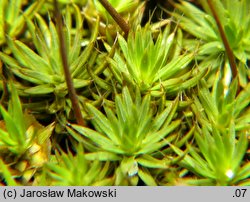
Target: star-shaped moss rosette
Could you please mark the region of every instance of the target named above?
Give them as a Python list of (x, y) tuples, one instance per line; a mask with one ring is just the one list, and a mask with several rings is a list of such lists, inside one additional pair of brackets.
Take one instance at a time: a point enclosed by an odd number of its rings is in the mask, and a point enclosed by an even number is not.
[(202, 80), (198, 88), (198, 96), (195, 94), (193, 95), (194, 99), (194, 104), (192, 105), (192, 109), (197, 118), (199, 124), (204, 125), (204, 124), (210, 127), (214, 124), (222, 130), (229, 128), (233, 121), (236, 131), (245, 131), (250, 132), (250, 109), (249, 105), (250, 101), (250, 86), (248, 83), (247, 87), (238, 94), (237, 93), (237, 78), (227, 86), (223, 83), (223, 77), (220, 76), (218, 71), (217, 77), (216, 75), (214, 83), (211, 93), (205, 81)]
[[(200, 185), (250, 185), (249, 177), (250, 173), (249, 171), (250, 165), (244, 158), (249, 143), (250, 123), (250, 111), (249, 104), (250, 102), (249, 85), (237, 95), (237, 78), (228, 85), (230, 86), (225, 86), (223, 82), (223, 77), (218, 73), (211, 92), (207, 86), (206, 82), (202, 80), (198, 87), (198, 94), (194, 93), (194, 102), (192, 105), (192, 110), (195, 116), (196, 122), (195, 139), (197, 144), (197, 148), (194, 144), (187, 144), (187, 150), (184, 152), (174, 145), (171, 146), (179, 156), (185, 156), (180, 165), (202, 178), (196, 181), (194, 180), (189, 181), (189, 183)], [(186, 151), (188, 154), (184, 155)]]
[[(21, 82), (15, 82), (22, 96), (35, 97), (42, 97), (43, 101), (37, 104), (33, 103), (29, 106), (34, 106), (33, 111), (42, 110), (51, 113), (55, 113), (63, 109), (69, 113), (71, 107), (68, 103), (68, 91), (66, 83), (59, 50), (59, 40), (54, 23), (50, 19), (48, 26), (45, 21), (38, 13), (36, 16), (36, 24), (29, 20), (26, 21), (34, 44), (34, 49), (28, 46), (21, 41), (8, 37), (8, 44), (13, 56), (8, 55), (1, 52), (0, 57), (6, 65), (9, 70), (18, 77), (21, 78)], [(90, 59), (93, 52), (94, 45), (98, 29), (98, 22), (93, 31), (92, 38), (88, 40), (88, 44), (86, 47), (82, 47), (82, 39), (84, 30), (82, 28), (83, 19), (78, 7), (74, 5), (72, 8), (67, 7), (65, 17), (65, 25), (64, 29), (66, 38), (66, 45), (70, 70), (73, 79), (74, 87), (77, 89), (81, 89), (89, 85), (92, 81), (92, 79), (89, 75), (86, 66)]]
[(72, 186), (110, 186), (114, 184), (114, 180), (112, 176), (110, 177), (106, 176), (109, 174), (109, 162), (103, 163), (99, 161), (90, 161), (86, 159), (83, 149), (82, 145), (79, 145), (75, 147), (74, 155), (70, 150), (66, 153), (62, 151), (58, 152), (52, 157), (50, 162), (48, 162), (44, 168), (44, 174), (37, 183), (47, 185)]
[(246, 152), (248, 142), (247, 139), (247, 133), (243, 131), (236, 133), (234, 124), (232, 123), (231, 127), (223, 132), (217, 129), (217, 126), (212, 125), (212, 130), (205, 126), (201, 128), (197, 127), (197, 131), (195, 133), (195, 139), (199, 149), (189, 144), (187, 149), (189, 154), (185, 155), (186, 151), (185, 152), (176, 147), (173, 144), (172, 147), (176, 153), (180, 156), (185, 156), (179, 164), (180, 165), (186, 168), (191, 172), (201, 177), (201, 178), (196, 180), (196, 185), (206, 185), (218, 185), (222, 186), (229, 185), (250, 185), (249, 177), (250, 173), (249, 170), (250, 166), (249, 162), (244, 162), (243, 158)]
[(20, 101), (18, 97), (17, 91), (12, 84), (11, 93), (11, 99), (8, 106), (8, 111), (6, 111), (4, 107), (0, 105), (0, 113), (3, 118), (0, 122), (1, 123), (0, 134), (0, 154), (1, 158), (11, 169), (11, 173), (13, 177), (22, 177), (22, 183), (28, 183), (32, 176), (34, 176), (37, 170), (39, 170), (43, 165), (43, 164), (49, 160), (50, 150), (50, 137), (54, 128), (54, 122), (46, 127), (43, 126), (38, 123), (33, 116), (27, 113), (23, 113)]
[[(199, 80), (206, 74), (206, 70), (199, 72), (197, 68), (191, 64), (195, 54), (181, 54), (182, 44), (182, 32), (178, 29), (171, 33), (170, 32), (170, 22), (164, 30), (155, 39), (149, 25), (144, 28), (138, 27), (134, 32), (130, 32), (127, 41), (120, 35), (118, 35), (118, 40), (121, 51), (117, 51), (113, 59), (109, 59), (111, 65), (110, 69), (117, 81), (122, 84), (124, 80), (139, 87), (142, 92), (150, 92), (154, 95), (158, 96), (162, 93), (159, 91), (163, 88), (167, 94), (171, 94), (176, 93), (196, 85)], [(107, 45), (108, 50), (110, 49)]]
[[(203, 67), (211, 66), (216, 71), (224, 62), (228, 62), (225, 51), (224, 45), (217, 26), (216, 22), (206, 1), (200, 0), (203, 10), (186, 1), (182, 1), (175, 5), (177, 12), (173, 12), (172, 14), (178, 21), (182, 29), (193, 36), (188, 38), (184, 39), (184, 44), (185, 48), (192, 51), (199, 47), (197, 56), (196, 58), (202, 62), (200, 66)], [(250, 20), (248, 16), (250, 8), (250, 2), (247, 0), (236, 1), (224, 0), (212, 1), (213, 3), (231, 49), (239, 64), (237, 66), (241, 85), (246, 86), (250, 74), (247, 62), (250, 57), (250, 51), (249, 47), (250, 43)]]
[[(166, 168), (169, 162), (163, 160), (155, 154), (162, 148), (168, 145), (172, 140), (176, 138), (174, 134), (170, 134), (181, 124), (181, 119), (173, 119), (178, 105), (178, 98), (167, 106), (160, 114), (153, 115), (150, 105), (151, 100), (149, 93), (142, 98), (138, 89), (134, 99), (126, 86), (123, 90), (122, 95), (116, 95), (115, 102), (115, 106), (112, 108), (104, 105), (105, 114), (100, 111), (90, 104), (85, 105), (91, 117), (91, 121), (95, 128), (95, 130), (77, 125), (73, 124), (68, 130), (73, 137), (82, 142), (80, 135), (76, 133), (76, 131), (86, 138), (94, 148), (91, 153), (86, 154), (86, 158), (93, 160), (110, 161), (118, 161), (119, 165), (116, 171), (116, 185), (127, 183), (137, 184), (138, 180), (138, 176), (148, 185), (154, 185), (156, 184), (153, 178), (150, 174), (147, 168)], [(125, 181), (130, 178), (131, 182)]]

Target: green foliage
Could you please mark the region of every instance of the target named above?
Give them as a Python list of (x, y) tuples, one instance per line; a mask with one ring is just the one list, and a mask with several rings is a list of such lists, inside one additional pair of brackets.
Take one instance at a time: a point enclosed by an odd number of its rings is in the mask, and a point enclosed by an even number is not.
[[(210, 180), (215, 185), (234, 185), (238, 183), (242, 180), (247, 179), (249, 175), (249, 164), (247, 163), (241, 167), (241, 163), (244, 155), (246, 151), (247, 143), (247, 136), (246, 132), (242, 132), (238, 135), (240, 140), (237, 140), (234, 126), (233, 123), (230, 129), (223, 132), (220, 131), (213, 125), (211, 133), (209, 128), (205, 126), (201, 129), (197, 127), (197, 131), (195, 134), (195, 138), (199, 148), (200, 152), (197, 152), (195, 148), (188, 144), (189, 155), (186, 155), (180, 164), (185, 167), (189, 169), (190, 171)], [(172, 147), (179, 156), (183, 155), (183, 151), (173, 145)]]
[(25, 125), (24, 118), (20, 101), (19, 101), (16, 89), (12, 86), (12, 93), (11, 100), (8, 107), (8, 112), (3, 108), (5, 107), (0, 106), (0, 110), (1, 114), (2, 115), (5, 122), (6, 129), (6, 133), (3, 129), (0, 129), (1, 137), (1, 146), (7, 146), (10, 151), (16, 154), (23, 154), (23, 153), (27, 148), (29, 143), (26, 138), (25, 135), (26, 129), (27, 131), (27, 126)]
[[(54, 128), (54, 123), (52, 123), (46, 127), (41, 126), (31, 115), (22, 112), (22, 107), (20, 101), (18, 97), (17, 91), (13, 85), (11, 85), (11, 99), (8, 106), (8, 111), (5, 110), (3, 106), (0, 106), (0, 112), (3, 117), (2, 128), (0, 128), (0, 147), (1, 151), (0, 155), (3, 160), (11, 164), (13, 168), (17, 170), (16, 175), (21, 175), (26, 183), (34, 175), (35, 171), (45, 163), (48, 159), (50, 147), (50, 141), (49, 139)], [(14, 183), (9, 179), (7, 169), (2, 161), (3, 174), (10, 184)]]
[[(183, 1), (175, 6), (185, 15), (180, 15), (182, 14), (174, 13), (173, 15), (180, 19), (180, 24), (183, 29), (193, 35), (197, 38), (202, 40), (201, 43), (199, 52), (201, 56), (205, 56), (209, 55), (216, 59), (224, 49), (224, 47), (220, 37), (216, 23), (211, 14), (211, 12), (208, 8), (206, 1), (200, 0), (205, 10), (204, 12), (193, 5), (187, 2)], [(237, 58), (244, 63), (249, 59), (249, 38), (250, 34), (249, 30), (250, 22), (248, 17), (249, 5), (250, 7), (249, 1), (246, 0), (236, 1), (232, 3), (230, 0), (225, 0), (221, 1), (213, 1), (217, 9), (218, 14), (223, 25), (227, 38), (234, 53)], [(190, 44), (197, 44), (191, 41), (190, 40)]]
[[(119, 44), (121, 48), (123, 55), (122, 55), (117, 52), (113, 60), (109, 61), (112, 65), (112, 71), (118, 81), (121, 82), (123, 77), (131, 83), (138, 85), (141, 91), (154, 91), (155, 95), (163, 87), (167, 93), (177, 92), (191, 87), (195, 85), (199, 79), (203, 77), (206, 71), (198, 72), (196, 68), (192, 69), (189, 64), (193, 60), (194, 54), (181, 54), (179, 46), (182, 40), (182, 34), (181, 30), (174, 31), (173, 33), (170, 33), (170, 24), (168, 24), (164, 31), (160, 33), (156, 39), (153, 38), (149, 25), (144, 28), (138, 27), (135, 31), (130, 33), (127, 42), (120, 34), (118, 37)], [(125, 61), (122, 59), (124, 55)], [(176, 33), (177, 33), (177, 37), (175, 38)]]
[[(108, 2), (115, 8), (117, 12), (123, 14), (121, 13), (126, 13), (130, 12), (138, 5), (139, 1), (137, 0), (109, 0)], [(95, 6), (97, 10), (104, 19), (109, 22), (113, 22), (113, 20), (109, 13), (108, 13), (98, 0), (93, 0)]]
[(13, 178), (12, 179), (12, 175), (8, 168), (4, 163), (1, 158), (0, 160), (0, 172), (3, 173), (4, 179), (5, 179), (5, 183), (10, 186), (16, 186), (17, 184)]
[[(21, 41), (8, 38), (8, 44), (15, 58), (3, 53), (0, 53), (0, 57), (8, 66), (14, 74), (26, 81), (27, 81), (33, 84), (26, 87), (22, 84), (17, 85), (21, 91), (22, 95), (27, 96), (43, 96), (50, 95), (52, 92), (55, 96), (54, 101), (48, 109), (45, 109), (50, 113), (54, 113), (60, 110), (68, 107), (65, 98), (67, 96), (68, 92), (64, 76), (62, 64), (59, 52), (59, 40), (54, 23), (50, 19), (49, 26), (47, 26), (45, 21), (40, 15), (36, 15), (37, 24), (30, 22), (32, 21), (27, 21), (28, 27), (36, 50), (31, 49)], [(98, 23), (96, 23), (96, 27), (93, 35), (87, 47), (82, 51), (81, 47), (83, 32), (81, 28), (83, 20), (78, 7), (73, 6), (74, 11), (73, 15), (68, 6), (65, 21), (66, 46), (68, 50), (68, 60), (73, 79), (74, 85), (76, 89), (83, 88), (91, 83), (91, 79), (86, 69), (86, 64), (90, 57), (97, 31), (98, 27)], [(73, 27), (72, 22), (74, 18), (77, 27)], [(44, 103), (44, 107), (48, 104)]]
[(12, 1), (5, 0), (1, 0), (0, 3), (0, 46), (4, 44), (6, 41), (6, 35), (10, 36), (11, 37), (15, 37), (19, 35), (22, 31), (24, 27), (26, 19), (31, 19), (44, 3), (44, 0), (38, 1), (33, 3), (29, 5), (30, 6), (24, 10), (26, 11), (22, 11), (23, 2), (20, 0), (10, 0)]
[[(241, 162), (247, 150), (250, 123), (249, 120), (249, 107), (246, 112), (246, 107), (248, 106), (250, 101), (249, 96), (249, 87), (245, 92), (243, 91), (237, 97), (237, 80), (234, 80), (227, 89), (223, 86), (222, 79), (218, 76), (214, 84), (211, 94), (203, 79), (199, 89), (198, 96), (194, 93), (194, 98), (193, 111), (197, 118), (195, 138), (198, 148), (198, 150), (189, 144), (187, 146), (188, 153), (181, 162), (181, 165), (187, 168), (192, 172), (196, 173), (205, 178), (210, 179), (212, 184), (216, 185), (234, 185), (249, 177), (250, 172), (246, 170), (250, 164)], [(178, 155), (182, 156), (185, 153), (173, 145), (172, 147)]]
[[(232, 1), (228, 0), (212, 1), (214, 9), (204, 0), (190, 2), (182, 0), (169, 7), (161, 0), (157, 9), (153, 11), (148, 1), (109, 1), (124, 19), (126, 29), (120, 29), (109, 13), (95, 0), (58, 0), (59, 12), (54, 12), (54, 1), (1, 0), (0, 5), (0, 183), (4, 185), (62, 185), (66, 186), (135, 185), (216, 185), (243, 186), (250, 185), (249, 145), (250, 141), (250, 72), (249, 68), (250, 22), (248, 15), (249, 0)], [(65, 47), (69, 73), (63, 70), (62, 54), (61, 31), (65, 39)], [(74, 86), (69, 89), (64, 77), (72, 78)], [(235, 60), (236, 70), (232, 76), (231, 59)], [(151, 16), (149, 22), (143, 23), (149, 11)], [(76, 115), (73, 109), (77, 105), (81, 107)], [(82, 112), (84, 121), (76, 121)], [(229, 57), (228, 49), (232, 49), (234, 56)], [(226, 40), (220, 39), (223, 32), (226, 36)], [(225, 41), (229, 42), (229, 48), (225, 49)], [(61, 30), (58, 21), (63, 21)], [(219, 15), (219, 20), (215, 20), (215, 15)], [(72, 99), (74, 89), (76, 99)], [(220, 23), (223, 30), (217, 29)]]
[[(138, 164), (143, 167), (158, 168), (162, 168), (166, 167), (166, 162), (157, 159), (149, 155), (158, 151), (172, 141), (175, 137), (170, 133), (180, 125), (181, 120), (172, 120), (178, 104), (178, 98), (161, 112), (155, 116), (153, 116), (150, 106), (150, 95), (146, 95), (143, 99), (137, 90), (134, 101), (132, 98), (127, 87), (123, 89), (122, 95), (117, 95), (115, 99), (115, 109), (104, 106), (106, 116), (90, 104), (87, 104), (86, 106), (91, 116), (93, 116), (92, 121), (95, 127), (96, 131), (88, 128), (75, 125), (71, 125), (75, 130), (92, 141), (94, 145), (97, 145), (97, 151), (88, 155), (90, 158), (102, 160), (121, 160), (120, 169), (124, 175), (134, 175), (138, 173), (140, 177)], [(74, 131), (68, 127), (69, 132), (74, 136)], [(145, 178), (146, 173), (142, 170), (142, 174)]]
[(0, 112), (3, 117), (6, 130), (0, 129), (0, 145), (2, 148), (6, 148), (11, 152), (17, 155), (21, 155), (29, 149), (31, 148), (32, 143), (34, 143), (34, 139), (37, 139), (37, 144), (44, 144), (45, 140), (48, 139), (53, 129), (53, 124), (52, 124), (46, 128), (38, 128), (40, 127), (35, 128), (32, 118), (22, 112), (22, 109), (20, 101), (18, 97), (16, 89), (12, 85), (11, 91), (12, 93), (8, 108), (8, 113), (3, 106), (0, 106)]
[(239, 94), (237, 96), (237, 80), (235, 80), (227, 87), (223, 85), (223, 79), (217, 76), (211, 94), (204, 81), (202, 81), (199, 89), (198, 96), (194, 95), (194, 102), (193, 109), (200, 124), (203, 125), (208, 125), (210, 128), (212, 124), (216, 124), (216, 125), (220, 130), (224, 130), (225, 128), (229, 128), (232, 123), (235, 124), (235, 129), (238, 131), (249, 131), (250, 127), (249, 110), (248, 106), (250, 102), (249, 86)]
[[(194, 36), (196, 38), (187, 38), (184, 42), (186, 48), (193, 51), (199, 46), (197, 59), (202, 61), (201, 67), (211, 66), (216, 69), (228, 59), (225, 56), (225, 49), (214, 18), (205, 0), (201, 0), (199, 1), (204, 9), (204, 11), (189, 3), (182, 0), (180, 4), (175, 4), (178, 11), (172, 14), (179, 20), (180, 26), (187, 32)], [(250, 2), (247, 0), (235, 1), (233, 2), (229, 0), (223, 0), (221, 1), (212, 1), (215, 5), (216, 11), (222, 24), (225, 33), (230, 46), (235, 56), (240, 62), (238, 69), (240, 76), (240, 81), (243, 86), (245, 86), (247, 82), (247, 77), (249, 74), (249, 70), (247, 67), (247, 61), (250, 57), (249, 45), (250, 43), (250, 21), (248, 15), (250, 7)]]
[[(108, 164), (102, 166), (101, 162), (95, 161), (91, 162), (86, 159), (82, 147), (78, 146), (76, 149), (77, 154), (73, 155), (71, 152), (63, 153), (65, 152), (56, 153), (55, 160), (54, 162), (50, 162), (47, 164), (45, 169), (48, 176), (45, 179), (49, 181), (50, 185), (71, 186), (95, 186), (100, 185), (98, 186), (112, 185), (112, 178), (105, 178), (109, 168)], [(48, 186), (48, 182), (43, 182)]]

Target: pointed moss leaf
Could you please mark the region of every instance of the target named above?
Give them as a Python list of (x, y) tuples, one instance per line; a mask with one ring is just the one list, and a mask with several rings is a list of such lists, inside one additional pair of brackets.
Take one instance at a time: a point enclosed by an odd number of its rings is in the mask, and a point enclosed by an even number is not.
[[(21, 15), (17, 16), (19, 17), (16, 16), (16, 19), (10, 22), (11, 23), (15, 22), (14, 23), (11, 27), (10, 32), (9, 30), (9, 34), (12, 38), (13, 37), (21, 31), (23, 27), (25, 22), (25, 18), (32, 18), (37, 12), (41, 7), (44, 4), (45, 0), (39, 0), (41, 1), (37, 1), (29, 5), (30, 6), (26, 8)], [(16, 8), (15, 6), (14, 11), (16, 14), (20, 12), (17, 12), (17, 11), (20, 7)]]
[(225, 104), (230, 104), (234, 102), (237, 94), (237, 90), (238, 86), (237, 87), (238, 83), (238, 79), (236, 78), (235, 78), (230, 85), (229, 89), (226, 95), (225, 102)]
[(102, 134), (90, 129), (80, 126), (74, 124), (74, 125), (71, 126), (81, 134), (90, 139), (99, 146), (99, 147), (104, 149), (108, 151), (120, 154), (124, 153), (123, 152), (123, 150), (122, 150), (113, 144), (113, 142)]
[(199, 81), (207, 74), (208, 70), (209, 69), (203, 69), (202, 71), (196, 72), (192, 74), (192, 78), (185, 80), (184, 81), (181, 85), (182, 86), (178, 89), (182, 90), (187, 89), (193, 87), (198, 84)]
[(118, 142), (121, 143), (122, 141), (121, 139), (122, 129), (118, 120), (117, 119), (117, 118), (114, 113), (113, 110), (107, 107), (104, 108), (107, 116), (108, 120), (112, 120), (111, 125), (111, 126), (113, 133), (117, 139), (117, 144)]
[(19, 69), (15, 69), (13, 68), (12, 70), (14, 74), (20, 78), (21, 78), (28, 81), (29, 82), (36, 84), (43, 84), (43, 80), (42, 82), (39, 77), (33, 78), (30, 76), (30, 72), (27, 74), (23, 72), (25, 70), (21, 68)]
[(49, 176), (50, 174), (51, 176), (59, 181), (65, 181), (63, 180), (71, 181), (72, 177), (72, 173), (70, 173), (70, 171), (66, 168), (61, 167), (57, 165), (55, 165), (51, 163), (49, 163), (48, 165), (47, 163), (47, 167), (53, 172), (49, 172)]
[(236, 40), (236, 35), (235, 30), (236, 29), (232, 30), (233, 27), (229, 25), (225, 25), (224, 28), (227, 39), (231, 47), (235, 47), (237, 41)]
[(204, 86), (202, 86), (199, 92), (199, 97), (205, 110), (209, 117), (212, 121), (216, 121), (215, 120), (218, 116), (218, 108), (217, 110), (215, 102), (211, 95), (208, 89)]
[(121, 96), (116, 96), (115, 101), (116, 108), (117, 112), (116, 111), (118, 118), (118, 120), (123, 123), (125, 123), (127, 118), (127, 114), (126, 110), (127, 110), (126, 106), (124, 106), (121, 98), (119, 97)]
[(167, 125), (171, 123), (173, 119), (179, 104), (179, 97), (178, 95), (171, 105), (171, 111), (168, 117), (167, 118), (165, 125), (166, 124)]
[[(42, 56), (45, 60), (45, 58), (49, 58), (50, 53), (51, 39), (51, 34), (47, 24), (43, 18), (38, 14), (36, 14), (36, 20), (37, 24), (35, 23), (36, 24), (33, 23), (34, 27), (35, 25), (35, 32), (33, 36), (33, 40), (38, 42), (33, 44), (37, 45), (36, 46), (37, 51), (38, 51), (40, 56)], [(53, 67), (51, 63), (52, 69)]]
[[(62, 67), (61, 63), (62, 65), (60, 54), (59, 36), (58, 35), (55, 26), (52, 21), (50, 21), (49, 26), (50, 34), (51, 34), (50, 51), (50, 55), (52, 56), (51, 61), (55, 60), (55, 63), (59, 63), (53, 66), (53, 71), (54, 69), (55, 74), (62, 74), (63, 70)], [(66, 52), (69, 52), (69, 50), (66, 50)]]
[(54, 121), (53, 123), (52, 123), (46, 127), (41, 130), (41, 133), (39, 130), (40, 134), (39, 132), (37, 139), (38, 139), (38, 144), (41, 145), (45, 143), (46, 141), (47, 140), (48, 140), (52, 133), (54, 129), (55, 125)]
[[(188, 147), (190, 155), (199, 167), (196, 172), (200, 173), (204, 172), (205, 176), (207, 177), (205, 173), (209, 173), (209, 172), (213, 173), (215, 168), (215, 163), (217, 163), (215, 159), (211, 158), (217, 154), (211, 154), (211, 156), (209, 152), (206, 156), (204, 155), (206, 154), (202, 153), (205, 157), (205, 159), (190, 145), (188, 145)], [(216, 178), (216, 174), (213, 174), (213, 178)]]
[(214, 179), (214, 175), (212, 171), (208, 169), (206, 164), (203, 163), (201, 164), (190, 156), (185, 153), (177, 147), (173, 145), (171, 145), (171, 147), (174, 151), (176, 153), (180, 156), (185, 155), (183, 160), (180, 163), (181, 165), (185, 167), (192, 172), (196, 174), (197, 174), (210, 178)]
[(133, 102), (131, 96), (127, 87), (126, 87), (123, 89), (122, 96), (125, 109), (126, 110), (131, 109), (133, 105)]
[(0, 0), (0, 44), (4, 43), (5, 39), (5, 32), (4, 27), (5, 23), (4, 22), (5, 14), (6, 10), (5, 12), (5, 6), (7, 5), (7, 1), (6, 0), (2, 0), (1, 2)]
[(157, 77), (155, 77), (154, 81), (158, 81), (160, 79), (165, 80), (171, 78), (176, 75), (179, 71), (187, 67), (187, 66), (192, 60), (194, 55), (190, 54), (188, 55), (179, 56), (178, 58), (179, 59), (173, 60), (161, 69), (157, 75)]
[(121, 48), (126, 58), (128, 58), (128, 50), (127, 43), (124, 38), (120, 35), (118, 35), (118, 41)]
[(36, 47), (38, 54), (42, 56), (43, 58), (46, 54), (43, 53), (47, 51), (44, 51), (44, 50), (43, 46), (41, 42), (42, 41), (40, 36), (39, 35), (36, 31), (36, 27), (33, 22), (29, 19), (26, 19), (26, 23), (30, 33), (31, 34), (34, 45)]
[(73, 44), (69, 53), (69, 64), (71, 64), (77, 59), (79, 54), (81, 50), (81, 42), (82, 32), (79, 28), (79, 31), (77, 31), (74, 39)]
[(11, 116), (13, 117), (13, 121), (15, 122), (17, 127), (19, 131), (22, 136), (23, 140), (24, 139), (26, 138), (24, 136), (26, 129), (25, 121), (22, 109), (22, 106), (19, 98), (18, 95), (17, 91), (13, 84), (12, 83), (11, 90), (11, 102), (9, 104), (9, 109), (7, 110), (11, 111)]
[(91, 54), (94, 47), (94, 42), (90, 43), (89, 43), (87, 47), (84, 50), (78, 57), (70, 66), (70, 69), (72, 73), (72, 77), (74, 78), (79, 76), (78, 75), (83, 71), (84, 64), (85, 65), (89, 58)]
[(41, 72), (50, 74), (51, 73), (52, 73), (51, 69), (46, 60), (45, 60), (39, 56), (33, 51), (29, 48), (23, 43), (20, 41), (16, 40), (15, 43), (16, 46), (19, 51), (19, 53), (18, 54), (25, 59), (28, 66), (28, 68)]
[(25, 93), (33, 95), (42, 95), (52, 93), (54, 91), (54, 87), (49, 84), (42, 84), (44, 85), (39, 85), (34, 87), (28, 88), (24, 90)]
[(217, 52), (219, 52), (220, 50), (220, 52), (224, 51), (224, 46), (220, 43), (222, 42), (216, 41), (211, 41), (213, 42), (208, 42), (203, 45), (202, 44), (199, 50), (199, 54), (204, 55), (214, 55), (216, 53), (215, 50), (218, 49)]
[(0, 172), (2, 173), (6, 183), (7, 183), (8, 186), (16, 186), (17, 184), (13, 178), (13, 177), (7, 166), (7, 164), (6, 166), (2, 160), (1, 158), (0, 160)]
[(93, 82), (90, 80), (77, 79), (73, 79), (74, 87), (77, 88), (81, 88), (89, 85)]
[(14, 147), (18, 145), (18, 143), (11, 138), (8, 133), (1, 129), (0, 130), (0, 145), (4, 145), (9, 146), (9, 147), (14, 146)]
[(106, 161), (117, 161), (122, 159), (117, 155), (115, 153), (100, 151), (102, 152), (94, 152), (85, 154), (85, 158), (88, 160), (92, 160), (93, 162), (93, 160)]
[(0, 58), (1, 60), (12, 68), (18, 69), (22, 67), (18, 65), (20, 64), (12, 57), (11, 57), (8, 55), (4, 53), (0, 52)]
[(20, 14), (19, 8), (20, 10), (21, 8), (22, 3), (21, 0), (16, 0), (10, 4), (7, 8), (6, 15), (5, 14), (6, 20), (6, 21), (10, 23), (15, 21), (18, 16), (18, 14)]
[[(213, 162), (214, 160), (213, 156), (217, 154), (211, 153), (211, 152), (214, 147), (215, 146), (211, 146), (212, 142), (210, 143), (207, 139), (206, 135), (204, 133), (205, 138), (200, 136), (198, 133), (195, 133), (195, 135), (196, 141), (202, 154), (205, 158), (209, 165), (213, 167), (213, 166), (215, 162)], [(195, 157), (197, 161), (203, 164), (205, 163), (203, 159), (196, 153), (195, 154), (195, 150), (191, 150), (193, 151), (194, 159)], [(215, 152), (214, 150), (213, 152)]]
[[(11, 38), (8, 36), (5, 38), (7, 39), (7, 43), (12, 52), (15, 57), (15, 58), (18, 62), (18, 63), (22, 64), (19, 66), (28, 66), (28, 64), (25, 58), (26, 57), (23, 57), (22, 53), (17, 47), (15, 43), (15, 40)], [(33, 66), (29, 67), (32, 68), (32, 67)]]
[[(66, 82), (64, 81), (59, 81), (59, 84), (58, 81), (55, 81), (55, 76), (53, 79), (55, 82), (53, 88), (53, 92), (54, 90), (55, 94), (64, 96), (68, 93), (67, 86)], [(77, 88), (81, 88), (87, 86), (93, 82), (90, 80), (73, 79), (74, 86), (77, 90)]]
[(153, 91), (159, 91), (162, 87), (166, 90), (165, 91), (169, 93), (170, 92), (174, 92), (178, 91), (177, 92), (181, 90), (181, 85), (179, 84), (181, 84), (185, 81), (191, 76), (191, 72), (187, 72), (186, 74), (182, 75), (179, 77), (175, 78), (171, 78), (167, 80), (163, 81), (159, 81), (161, 82), (155, 84), (151, 89)]
[(41, 85), (43, 83), (53, 84), (54, 83), (53, 76), (49, 74), (43, 73), (38, 71), (26, 69), (25, 70), (24, 68), (19, 70), (20, 74), (24, 74), (22, 75), (27, 76), (32, 78), (31, 80), (31, 82), (33, 78), (34, 79), (40, 81), (38, 84), (40, 84), (41, 81)]
[(112, 122), (105, 117), (102, 113), (90, 104), (87, 103), (86, 105), (89, 111), (93, 117), (93, 120), (94, 124), (98, 125), (98, 126), (101, 130), (104, 133), (108, 136), (110, 140), (117, 144), (119, 141), (119, 140), (116, 136), (116, 135), (113, 130), (111, 124), (112, 126)]
[(214, 125), (212, 129), (212, 134), (214, 142), (214, 144), (217, 150), (221, 151), (221, 153), (225, 153), (225, 145), (222, 138), (222, 134), (217, 129)]
[(165, 169), (167, 168), (166, 161), (157, 159), (149, 155), (147, 155), (145, 154), (135, 160), (141, 165), (141, 166), (151, 168), (158, 168)]
[[(148, 122), (151, 122), (151, 115), (152, 117), (150, 110), (150, 97), (151, 96), (147, 95), (143, 98), (142, 104), (141, 102), (141, 106), (138, 106), (140, 110), (139, 113), (139, 123), (143, 125)], [(129, 105), (128, 108), (129, 110)], [(139, 127), (142, 125), (138, 126)]]
[(159, 130), (162, 126), (166, 120), (169, 115), (170, 112), (172, 108), (172, 103), (168, 105), (169, 106), (165, 108), (164, 111), (161, 112), (154, 120), (153, 128), (156, 130)]
[(225, 149), (225, 153), (232, 159), (233, 158), (233, 154), (235, 151), (235, 141), (236, 137), (234, 136), (236, 136), (235, 125), (232, 120), (229, 129), (226, 133), (223, 134), (222, 138), (223, 138), (222, 140), (224, 144)]
[(236, 168), (240, 166), (240, 162), (241, 163), (246, 151), (248, 143), (247, 140), (247, 134), (244, 132), (242, 132), (239, 137), (239, 139), (235, 147), (235, 150), (234, 155), (232, 161), (233, 159), (233, 164), (234, 168)]
[(85, 174), (84, 179), (85, 180), (83, 180), (86, 185), (90, 185), (92, 184), (92, 180), (93, 182), (95, 178), (96, 179), (100, 171), (100, 166), (99, 161), (94, 161), (89, 168), (88, 172)]
[(157, 186), (157, 184), (152, 176), (149, 171), (145, 170), (147, 169), (140, 168), (138, 172), (138, 174), (141, 180), (148, 186)]
[(158, 131), (148, 135), (143, 141), (144, 144), (156, 143), (162, 140), (171, 132), (179, 126), (181, 122), (181, 120), (177, 120), (175, 121), (171, 121), (173, 122), (169, 125), (167, 125), (167, 124), (163, 126), (163, 128)]
[(5, 122), (6, 128), (12, 140), (13, 139), (16, 143), (20, 144), (20, 146), (24, 145), (25, 141), (25, 134), (21, 134), (21, 130), (20, 132), (17, 126), (19, 124), (15, 122), (14, 121), (8, 112), (1, 106), (0, 107), (0, 111), (2, 115)]
[(168, 137), (164, 139), (163, 139), (160, 141), (153, 144), (151, 143), (146, 143), (142, 142), (142, 148), (136, 153), (139, 154), (148, 154), (153, 152), (158, 151), (167, 145), (175, 139), (176, 139), (175, 135), (173, 135)]
[(245, 164), (238, 170), (236, 177), (235, 176), (234, 181), (236, 181), (240, 182), (241, 180), (248, 179), (250, 175), (250, 162), (249, 162)]

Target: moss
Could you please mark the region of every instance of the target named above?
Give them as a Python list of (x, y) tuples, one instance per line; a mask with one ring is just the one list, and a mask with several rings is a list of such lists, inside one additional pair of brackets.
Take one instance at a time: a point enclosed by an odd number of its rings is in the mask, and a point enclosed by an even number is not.
[(250, 86), (249, 82), (250, 32), (248, 12), (250, 5), (248, 0), (233, 2), (229, 0), (218, 1), (211, 7), (210, 1), (185, 1), (173, 2), (171, 6), (160, 1), (148, 1), (110, 1), (111, 5), (107, 11), (101, 6), (107, 1), (59, 1), (56, 7), (53, 1), (15, 1), (11, 4), (6, 0), (0, 2), (0, 139), (0, 179), (2, 184), (9, 185), (164, 185), (250, 185), (249, 143), (250, 137)]

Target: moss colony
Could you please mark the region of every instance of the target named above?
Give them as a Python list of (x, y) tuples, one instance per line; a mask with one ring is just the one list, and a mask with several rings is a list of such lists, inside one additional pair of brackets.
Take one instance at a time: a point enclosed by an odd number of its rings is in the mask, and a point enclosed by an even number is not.
[(2, 185), (168, 185), (250, 185), (250, 151), (249, 146), (250, 134), (250, 72), (249, 68), (250, 50), (250, 20), (249, 16), (250, 0), (145, 1), (139, 0), (84, 0), (59, 0), (55, 2), (51, 0), (0, 0), (0, 180)]

